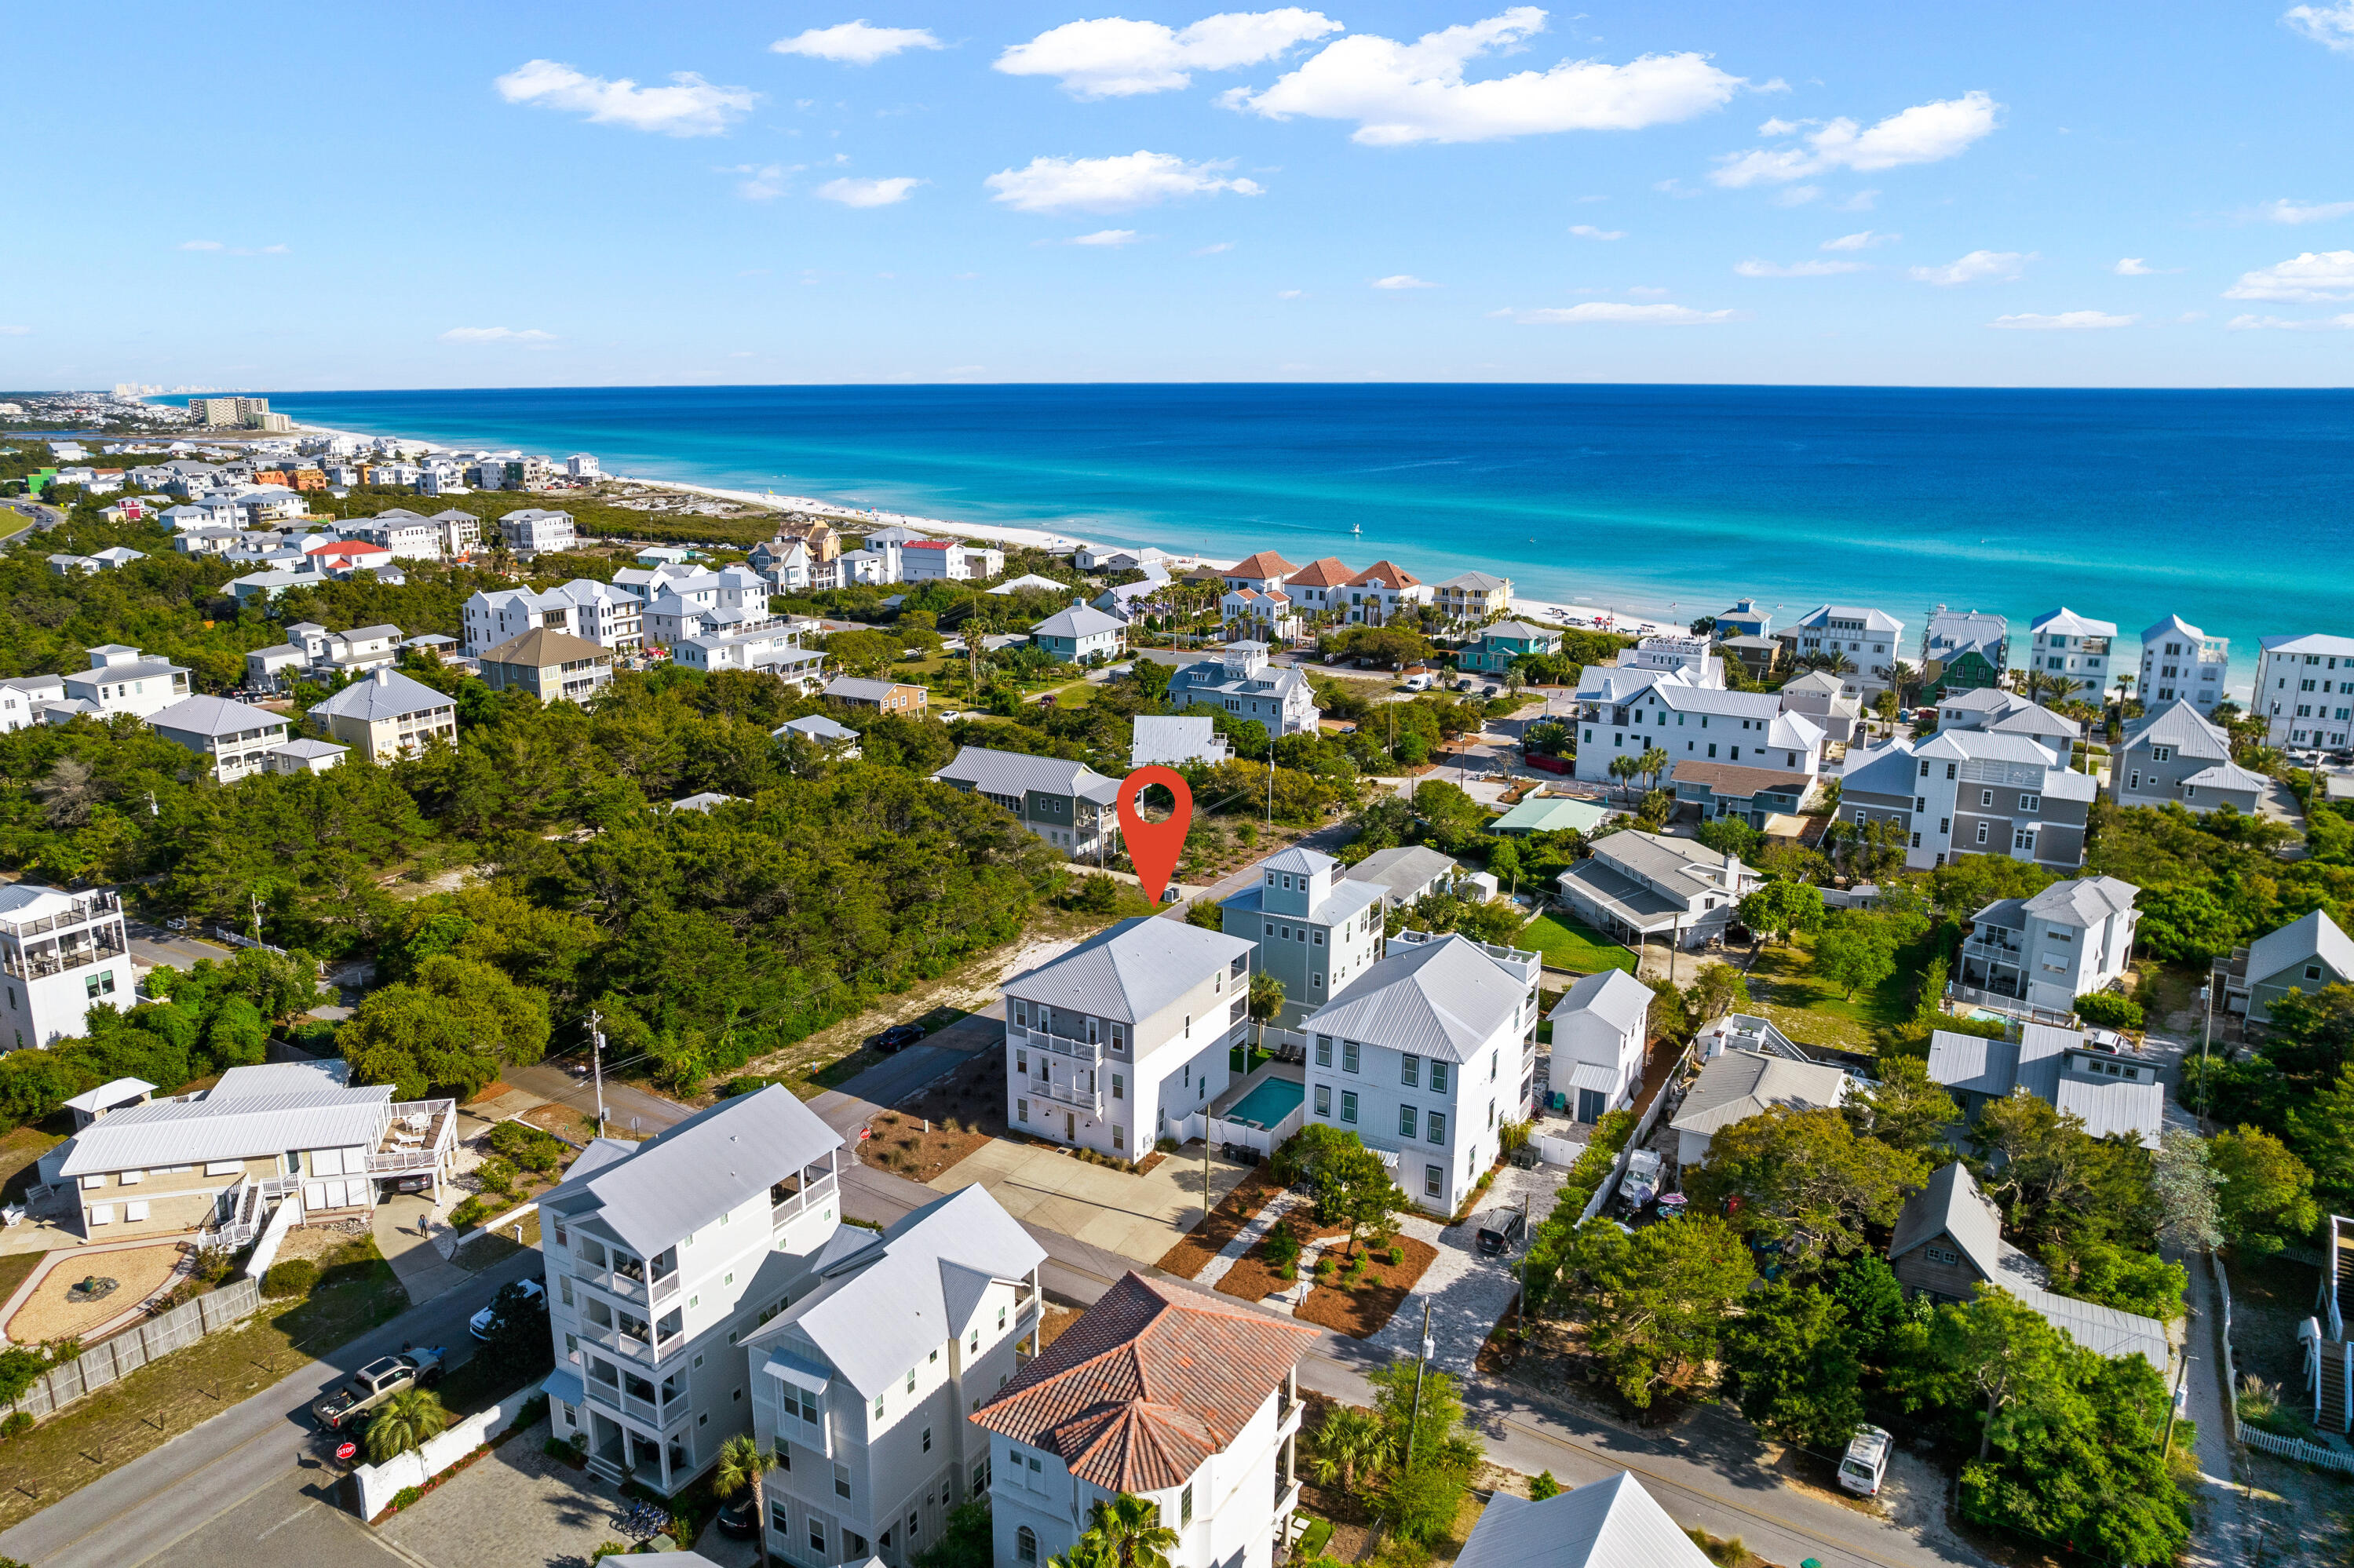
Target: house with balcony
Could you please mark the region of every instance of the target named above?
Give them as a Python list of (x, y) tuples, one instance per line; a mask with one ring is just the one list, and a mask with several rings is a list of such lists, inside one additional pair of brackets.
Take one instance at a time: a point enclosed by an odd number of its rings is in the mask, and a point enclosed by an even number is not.
[(2354, 638), (2327, 634), (2294, 634), (2263, 638), (2250, 713), (2265, 720), (2267, 743), (2278, 747), (2343, 747), (2354, 733)]
[(1595, 841), (1589, 855), (1556, 878), (1557, 898), (1581, 919), (1611, 936), (1639, 944), (1657, 935), (1666, 937), (1681, 948), (1697, 948), (1722, 935), (1741, 898), (1755, 889), (1763, 877), (1731, 853), (1713, 851), (1695, 841), (1629, 830)]
[(1432, 605), (1449, 622), (1478, 625), (1507, 613), (1511, 608), (1511, 579), (1477, 571), (1468, 571), (1433, 585)]
[(187, 670), (164, 659), (148, 657), (133, 646), (109, 644), (89, 650), (90, 668), (60, 676), (63, 696), (48, 705), (42, 715), (48, 723), (62, 725), (80, 715), (102, 721), (124, 714), (144, 719), (191, 694)]
[(1785, 712), (1808, 717), (1825, 732), (1827, 743), (1852, 745), (1863, 726), (1863, 705), (1861, 699), (1844, 694), (1842, 677), (1818, 669), (1787, 681), (1779, 690)]
[[(567, 512), (527, 507), (503, 514), (497, 521), (498, 533), (507, 547), (519, 556), (528, 556), (573, 549), (578, 538), (575, 522)], [(508, 488), (524, 488), (511, 483)]]
[(1867, 705), (1895, 683), (1904, 622), (1873, 608), (1826, 603), (1808, 611), (1789, 626), (1771, 635), (1786, 646), (1794, 661), (1804, 663), (1836, 654), (1843, 665), (1837, 673), (1842, 683), (1841, 694)]
[(1569, 986), (1549, 1016), (1553, 1027), (1549, 1079), (1553, 1093), (1567, 1097), (1574, 1120), (1585, 1124), (1598, 1123), (1606, 1113), (1629, 1106), (1641, 1081), (1649, 1046), (1649, 1016), (1657, 993), (1626, 971), (1613, 967), (1581, 978)]
[(1404, 611), (1410, 613), (1417, 607), (1431, 602), (1435, 595), (1429, 585), (1385, 558), (1350, 577), (1345, 587), (1346, 620), (1352, 624), (1384, 625)]
[(780, 1086), (721, 1101), (639, 1144), (598, 1137), (577, 1158), (561, 1183), (538, 1200), (556, 1369), (546, 1383), (552, 1430), (561, 1439), (585, 1434), (588, 1467), (615, 1485), (630, 1478), (668, 1496), (709, 1468), (725, 1441), (753, 1427), (752, 1370), (743, 1344), (758, 1328), (816, 1289), (822, 1263), (840, 1260), (839, 1135)]
[(1297, 668), (1270, 666), (1268, 644), (1246, 639), (1226, 644), (1214, 657), (1179, 667), (1171, 678), (1165, 701), (1179, 713), (1198, 704), (1222, 708), (1235, 717), (1261, 723), (1272, 737), (1317, 730), (1320, 716), (1305, 675)]
[(1228, 589), (1221, 599), (1222, 627), (1229, 638), (1274, 643), (1289, 641), (1304, 634), (1304, 622), (1289, 597), (1280, 588), (1263, 590), (1251, 588)]
[(1384, 891), (1373, 884), (1340, 877), (1337, 859), (1295, 845), (1262, 863), (1260, 879), (1223, 900), (1224, 930), (1253, 943), (1253, 969), (1275, 976), (1286, 990), (1282, 1022), (1288, 1024), (1322, 1005), (1381, 957), (1384, 948)]
[(1935, 705), (1939, 731), (1965, 730), (2024, 736), (2049, 747), (2065, 759), (2085, 737), (2085, 726), (2010, 692), (1994, 687), (1976, 687), (1946, 694)]
[(1381, 957), (1299, 1025), (1311, 1042), (1307, 1076), (1310, 1118), (1355, 1134), (1391, 1167), (1405, 1192), (1430, 1214), (1451, 1215), (1472, 1193), (1479, 1179), (1499, 1158), (1500, 1124), (1525, 1118), (1531, 1110), (1536, 1054), (1538, 953), (1473, 941), (1458, 934), (1402, 931)]
[(1975, 1118), (1988, 1103), (2024, 1092), (2045, 1101), (2065, 1116), (2076, 1116), (2091, 1137), (2129, 1136), (2151, 1150), (2158, 1147), (2163, 1122), (2164, 1090), (2158, 1056), (2119, 1048), (2077, 1030), (2032, 1022), (2022, 1024), (2020, 1040), (2001, 1040), (1940, 1030), (1932, 1033), (1927, 1075), (1948, 1090), (1966, 1116)]
[(1140, 1159), (1172, 1125), (1203, 1110), (1229, 1085), (1229, 1048), (1247, 1039), (1251, 941), (1172, 920), (1139, 916), (1119, 922), (1057, 958), (1004, 981), (1008, 1118), (1014, 1130), (1130, 1160)]
[(1975, 913), (1956, 957), (1954, 980), (1965, 1000), (1994, 1003), (2015, 1002), (2063, 1017), (2073, 1012), (2075, 998), (2118, 984), (2126, 973), (2138, 916), (2134, 906), (2139, 889), (2115, 877), (2095, 876), (2055, 882), (2031, 897), (1999, 899)]
[[(1229, 593), (1246, 588), (1264, 593), (1280, 588), (1288, 577), (1298, 569), (1275, 551), (1257, 551), (1220, 573), (1225, 588)], [(1082, 570), (1092, 569), (1086, 561), (1077, 561)]]
[(1966, 853), (1998, 854), (2071, 872), (2083, 863), (2089, 810), (2098, 788), (2093, 777), (2070, 769), (2066, 752), (2025, 736), (1969, 730), (1942, 731), (1925, 741), (1894, 740), (1847, 763), (1837, 818), (1846, 823), (1890, 822), (1907, 847), (1906, 868), (1925, 871)]
[(1071, 1552), (1096, 1505), (1129, 1493), (1155, 1505), (1160, 1523), (1179, 1537), (1165, 1555), (1172, 1568), (1272, 1568), (1299, 1498), (1297, 1440), (1303, 1408), (1297, 1367), (1317, 1343), (1316, 1329), (1175, 1281), (1154, 1281), (1129, 1271), (970, 1420), (987, 1436), (994, 1563), (1011, 1568), (1037, 1568)]
[(323, 736), (355, 749), (372, 762), (416, 756), (435, 740), (455, 746), (455, 713), (453, 697), (388, 667), (381, 668), (311, 707), (308, 720)]
[(1778, 694), (1730, 691), (1723, 686), (1721, 663), (1704, 640), (1656, 638), (1623, 653), (1619, 665), (1589, 667), (1581, 673), (1575, 720), (1577, 736), (1575, 777), (1590, 783), (1616, 784), (1609, 765), (1619, 757), (1638, 758), (1657, 750), (1667, 764), (1722, 763), (1781, 772), (1806, 791), (1822, 767), (1825, 730), (1812, 719), (1789, 709)]
[(949, 1511), (991, 1491), (990, 1436), (967, 1418), (981, 1401), (997, 1396), (1035, 1353), (1042, 1303), (1037, 1270), (1047, 1255), (978, 1182), (927, 1202), (880, 1233), (843, 1229), (816, 1258), (808, 1286), (746, 1340), (754, 1436), (780, 1464), (765, 1478), (767, 1547), (788, 1563), (905, 1565), (941, 1540)]
[(427, 1176), (436, 1204), (453, 1171), (458, 1141), (454, 1100), (396, 1101), (390, 1085), (350, 1087), (343, 1061), (308, 1061), (234, 1066), (207, 1090), (114, 1108), (42, 1157), (38, 1169), (48, 1192), (31, 1195), (29, 1207), (55, 1211), (86, 1238), (96, 1242), (196, 1232), (197, 1245), (236, 1247), (255, 1238), (273, 1204), (292, 1203), (299, 1224), (366, 1218), (398, 1181)]
[(2271, 779), (2234, 762), (2229, 735), (2201, 715), (2190, 700), (2179, 698), (2162, 707), (2153, 705), (2147, 716), (2129, 726), (2123, 746), (2113, 750), (2109, 767), (2111, 797), (2119, 806), (2179, 804), (2196, 814), (2228, 806), (2244, 814), (2253, 813), (2271, 788)]
[(2242, 947), (2213, 965), (2214, 993), (2221, 1009), (2260, 1023), (2270, 1022), (2270, 1005), (2291, 991), (2311, 994), (2329, 985), (2354, 984), (2354, 944), (2325, 911), (2316, 910)]
[(1562, 632), (1515, 620), (1504, 620), (1485, 625), (1457, 654), (1458, 668), (1500, 676), (1509, 672), (1515, 660), (1527, 655), (1558, 655), (1562, 645)]
[(1116, 659), (1125, 651), (1128, 621), (1074, 599), (1070, 607), (1035, 623), (1030, 630), (1034, 644), (1056, 662), (1074, 662)]
[(1934, 609), (1925, 627), (1921, 650), (1921, 681), (1925, 693), (1935, 701), (1949, 693), (1999, 684), (2008, 668), (2008, 620), (1991, 612), (1951, 610), (1940, 604)]
[(444, 531), (439, 523), (405, 508), (393, 508), (376, 514), (373, 518), (355, 521), (344, 526), (349, 536), (385, 547), (392, 558), (436, 561), (443, 556)]
[(2097, 704), (2103, 702), (2111, 683), (2113, 657), (2117, 639), (2116, 624), (2081, 616), (2064, 607), (2035, 618), (2030, 624), (2029, 668), (2068, 682), (2071, 687), (2063, 695)]
[(0, 887), (0, 985), (7, 1007), (0, 1018), (0, 1051), (50, 1046), (61, 1039), (85, 1035), (88, 1007), (101, 1001), (127, 1010), (136, 985), (117, 893), (111, 887), (71, 893), (27, 881)]
[(563, 632), (542, 630), (524, 633), (484, 652), (481, 656), (482, 679), (493, 690), (527, 690), (544, 704), (563, 701), (588, 706), (612, 679), (613, 654), (599, 645)]
[(1084, 763), (965, 746), (947, 767), (932, 777), (933, 781), (982, 795), (1013, 813), (1023, 826), (1071, 858), (1108, 864), (1119, 851), (1120, 832), (1115, 809), (1120, 782), (1097, 773)]
[(289, 721), (285, 715), (229, 699), (212, 696), (193, 696), (154, 714), (147, 722), (158, 736), (183, 747), (202, 759), (205, 768), (224, 784), (272, 768), (270, 754), (286, 740)]
[(2143, 631), (2138, 683), (2133, 690), (2151, 711), (2177, 700), (2189, 701), (2202, 716), (2210, 716), (2222, 697), (2229, 662), (2229, 638), (2211, 638), (2179, 615), (2169, 615)]
[(806, 692), (817, 689), (822, 681), (824, 652), (803, 646), (802, 638), (813, 622), (787, 623), (763, 631), (727, 635), (705, 634), (682, 640), (671, 648), (674, 666), (708, 672), (730, 668), (772, 675)]
[(1777, 1107), (1798, 1110), (1837, 1108), (1845, 1103), (1855, 1084), (1840, 1067), (1744, 1048), (1724, 1049), (1706, 1061), (1669, 1124), (1677, 1136), (1678, 1165), (1689, 1167), (1704, 1161), (1715, 1132)]
[(1327, 615), (1344, 620), (1349, 608), (1349, 585), (1357, 575), (1336, 557), (1321, 557), (1285, 576), (1280, 582), (1284, 592), (1303, 615), (1311, 618)]

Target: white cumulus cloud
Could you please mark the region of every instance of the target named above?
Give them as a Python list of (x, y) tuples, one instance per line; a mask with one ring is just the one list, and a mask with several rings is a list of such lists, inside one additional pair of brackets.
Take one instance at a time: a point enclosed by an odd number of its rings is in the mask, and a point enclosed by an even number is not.
[(1409, 274), (1396, 274), (1372, 281), (1370, 286), (1377, 290), (1393, 291), (1429, 289), (1438, 285)]
[(514, 343), (533, 344), (556, 341), (556, 334), (536, 329), (514, 329), (500, 327), (461, 327), (450, 329), (440, 334), (440, 341), (456, 344)]
[(1826, 276), (1870, 270), (1870, 264), (1852, 260), (1802, 260), (1787, 266), (1752, 259), (1738, 263), (1733, 268), (1737, 275), (1755, 278), (1784, 278)]
[(911, 175), (883, 178), (841, 177), (819, 185), (813, 194), (822, 198), (853, 207), (875, 207), (893, 205), (906, 200), (915, 187), (927, 182)]
[(1076, 246), (1115, 248), (1136, 242), (1140, 237), (1137, 230), (1119, 228), (1107, 228), (1071, 238), (1068, 243)]
[(723, 171), (746, 176), (738, 183), (738, 193), (747, 199), (759, 201), (773, 199), (784, 191), (789, 175), (793, 171), (779, 164), (756, 165), (743, 164)]
[(2269, 315), (2243, 314), (2226, 323), (2227, 329), (2234, 331), (2266, 330), (2314, 331), (2320, 330), (2354, 330), (2354, 312), (2327, 318), (2290, 319)]
[(582, 114), (591, 122), (684, 137), (721, 134), (734, 119), (749, 111), (759, 95), (748, 89), (711, 84), (694, 72), (674, 72), (669, 86), (642, 87), (630, 79), (608, 79), (586, 75), (567, 65), (540, 58), (494, 79), (494, 85), (505, 101), (537, 105)]
[(1279, 300), (1294, 300), (1304, 297), (1305, 291), (1294, 289), (1278, 291), (1276, 297)]
[(1003, 170), (982, 182), (996, 200), (1020, 211), (1042, 213), (1070, 210), (1110, 212), (1152, 205), (1172, 198), (1227, 192), (1246, 196), (1263, 195), (1263, 187), (1249, 179), (1225, 175), (1231, 162), (1189, 163), (1174, 155), (1140, 150), (1129, 154), (1095, 158), (1035, 157), (1025, 168)]
[(1187, 87), (1194, 70), (1225, 70), (1271, 60), (1291, 48), (1342, 30), (1342, 25), (1316, 11), (1289, 7), (1257, 13), (1221, 13), (1178, 30), (1157, 22), (1112, 17), (1074, 21), (1048, 30), (1027, 42), (1006, 48), (992, 67), (1010, 76), (1054, 76), (1076, 97), (1093, 99), (1146, 94)]
[(217, 251), (225, 249), (221, 241), (203, 239), (194, 239), (182, 242), (177, 248), (183, 250), (196, 251)]
[(2259, 216), (2271, 221), (2292, 225), (2330, 220), (2354, 213), (2354, 201), (2320, 204), (2301, 203), (2286, 199), (2276, 199), (2259, 209)]
[(1819, 249), (1833, 251), (1859, 251), (1897, 242), (1901, 239), (1901, 235), (1867, 230), (1835, 238), (1822, 243)]
[(1625, 238), (1625, 231), (1603, 229), (1592, 225), (1580, 224), (1570, 227), (1569, 233), (1583, 238), (1604, 241), (1614, 241)]
[(2053, 314), (2024, 313), (2001, 315), (1986, 324), (1991, 327), (2012, 330), (2094, 330), (2127, 327), (2137, 323), (2137, 315), (2107, 313), (2092, 310), (2079, 310)]
[(911, 48), (939, 49), (943, 46), (928, 29), (875, 26), (862, 19), (822, 28), (811, 28), (791, 37), (779, 39), (769, 46), (773, 52), (865, 66)]
[(2020, 276), (2025, 261), (2034, 259), (2034, 253), (2001, 252), (1981, 249), (1970, 252), (1952, 262), (1938, 266), (1919, 266), (1909, 269), (1910, 278), (1943, 287), (1985, 281), (2009, 281)]
[(1358, 122), (1352, 140), (1375, 146), (1426, 142), (1464, 143), (1576, 130), (1629, 130), (1681, 121), (1723, 105), (1743, 82), (1695, 53), (1643, 56), (1622, 65), (1596, 60), (1564, 60), (1550, 68), (1478, 81), (1465, 80), (1466, 67), (1487, 53), (1513, 50), (1544, 26), (1545, 11), (1524, 5), (1479, 22), (1428, 33), (1410, 44), (1369, 34), (1352, 35), (1332, 42), (1262, 92), (1237, 88), (1221, 98), (1225, 106), (1275, 119), (1299, 116)]
[[(1739, 188), (1759, 184), (1785, 184), (1842, 169), (1865, 173), (1954, 158), (1996, 128), (2001, 107), (1984, 91), (1971, 90), (1959, 98), (1914, 106), (1864, 128), (1847, 117), (1817, 123), (1799, 139), (1803, 145), (1776, 149), (1757, 149), (1724, 155), (1709, 177), (1720, 186)], [(1778, 121), (1767, 122), (1795, 131), (1800, 127)]]
[(1564, 324), (1617, 323), (1667, 325), (1715, 324), (1736, 319), (1739, 313), (1730, 310), (1702, 311), (1681, 305), (1665, 303), (1639, 304), (1614, 302), (1590, 302), (1569, 307), (1526, 310), (1511, 313), (1514, 319), (1525, 324)]
[(2354, 54), (2354, 0), (2338, 0), (2337, 4), (2295, 5), (2283, 15), (2282, 22), (2304, 36), (2334, 50)]
[(2322, 252), (2307, 252), (2271, 267), (2245, 272), (2222, 296), (2229, 299), (2312, 302), (2354, 298), (2354, 249)]
[(2154, 275), (2158, 270), (2150, 268), (2144, 258), (2122, 258), (2114, 264), (2112, 270), (2117, 276), (2144, 276)]

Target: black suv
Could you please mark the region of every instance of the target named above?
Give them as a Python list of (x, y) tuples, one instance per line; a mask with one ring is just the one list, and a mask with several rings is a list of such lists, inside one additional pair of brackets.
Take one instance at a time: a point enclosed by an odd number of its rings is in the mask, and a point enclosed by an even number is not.
[(869, 1037), (864, 1044), (877, 1051), (885, 1054), (894, 1053), (922, 1039), (925, 1032), (919, 1024), (903, 1023), (886, 1029)]

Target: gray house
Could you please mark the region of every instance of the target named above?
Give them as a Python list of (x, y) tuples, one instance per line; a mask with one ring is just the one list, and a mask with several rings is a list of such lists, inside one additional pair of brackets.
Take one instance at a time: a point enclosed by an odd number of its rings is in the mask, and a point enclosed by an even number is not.
[(2243, 813), (2253, 813), (2268, 788), (2270, 780), (2232, 762), (2228, 735), (2197, 712), (2191, 702), (2179, 698), (2133, 727), (2110, 763), (2110, 793), (2116, 804), (2158, 806), (2178, 801), (2192, 811), (2208, 811), (2228, 804)]
[(2084, 726), (2008, 691), (1986, 686), (1950, 693), (1941, 699), (1936, 712), (1941, 731), (1971, 730), (2026, 736), (2047, 745), (2066, 758), (2074, 745), (2084, 738)]
[(1084, 763), (965, 746), (950, 764), (933, 776), (933, 781), (981, 794), (1013, 812), (1024, 827), (1073, 859), (1087, 859), (1105, 865), (1119, 850), (1120, 835), (1115, 810), (1119, 782), (1095, 772)]
[(1376, 851), (1343, 872), (1344, 879), (1376, 885), (1393, 908), (1409, 906), (1424, 895), (1447, 888), (1466, 873), (1460, 863), (1440, 852), (1421, 844)]
[(1284, 1022), (1288, 1024), (1320, 1006), (1384, 954), (1384, 890), (1373, 884), (1335, 877), (1337, 860), (1295, 845), (1264, 862), (1259, 880), (1222, 900), (1223, 930), (1255, 943), (1255, 967), (1279, 979), (1285, 989)]
[(2354, 983), (2354, 942), (2322, 911), (2316, 910), (2235, 951), (2230, 959), (2214, 966), (2224, 1007), (2260, 1023), (2270, 1021), (2269, 1004), (2292, 991), (2309, 994), (2328, 985)]
[(1246, 640), (1227, 644), (1215, 657), (1180, 667), (1171, 679), (1166, 700), (1174, 711), (1203, 704), (1223, 708), (1236, 718), (1262, 723), (1271, 736), (1317, 731), (1320, 715), (1305, 676), (1297, 668), (1270, 666), (1267, 643)]
[(1034, 644), (1057, 662), (1083, 662), (1092, 658), (1115, 659), (1125, 650), (1128, 620), (1114, 616), (1075, 599), (1070, 608), (1042, 620), (1030, 629)]
[(2081, 1032), (2029, 1022), (2016, 1043), (1938, 1030), (1933, 1033), (1927, 1069), (1929, 1078), (1949, 1089), (1965, 1112), (1974, 1116), (1987, 1103), (2023, 1090), (2081, 1119), (2091, 1137), (2130, 1136), (2149, 1149), (2158, 1147), (2165, 1094), (2155, 1058), (2093, 1045)]

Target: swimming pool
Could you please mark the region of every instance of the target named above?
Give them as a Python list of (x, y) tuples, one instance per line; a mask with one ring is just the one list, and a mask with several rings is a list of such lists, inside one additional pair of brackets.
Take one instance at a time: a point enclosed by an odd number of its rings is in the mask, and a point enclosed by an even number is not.
[(1299, 1082), (1270, 1076), (1254, 1086), (1244, 1098), (1229, 1109), (1222, 1119), (1246, 1123), (1264, 1129), (1275, 1128), (1299, 1107), (1304, 1099), (1304, 1086)]

